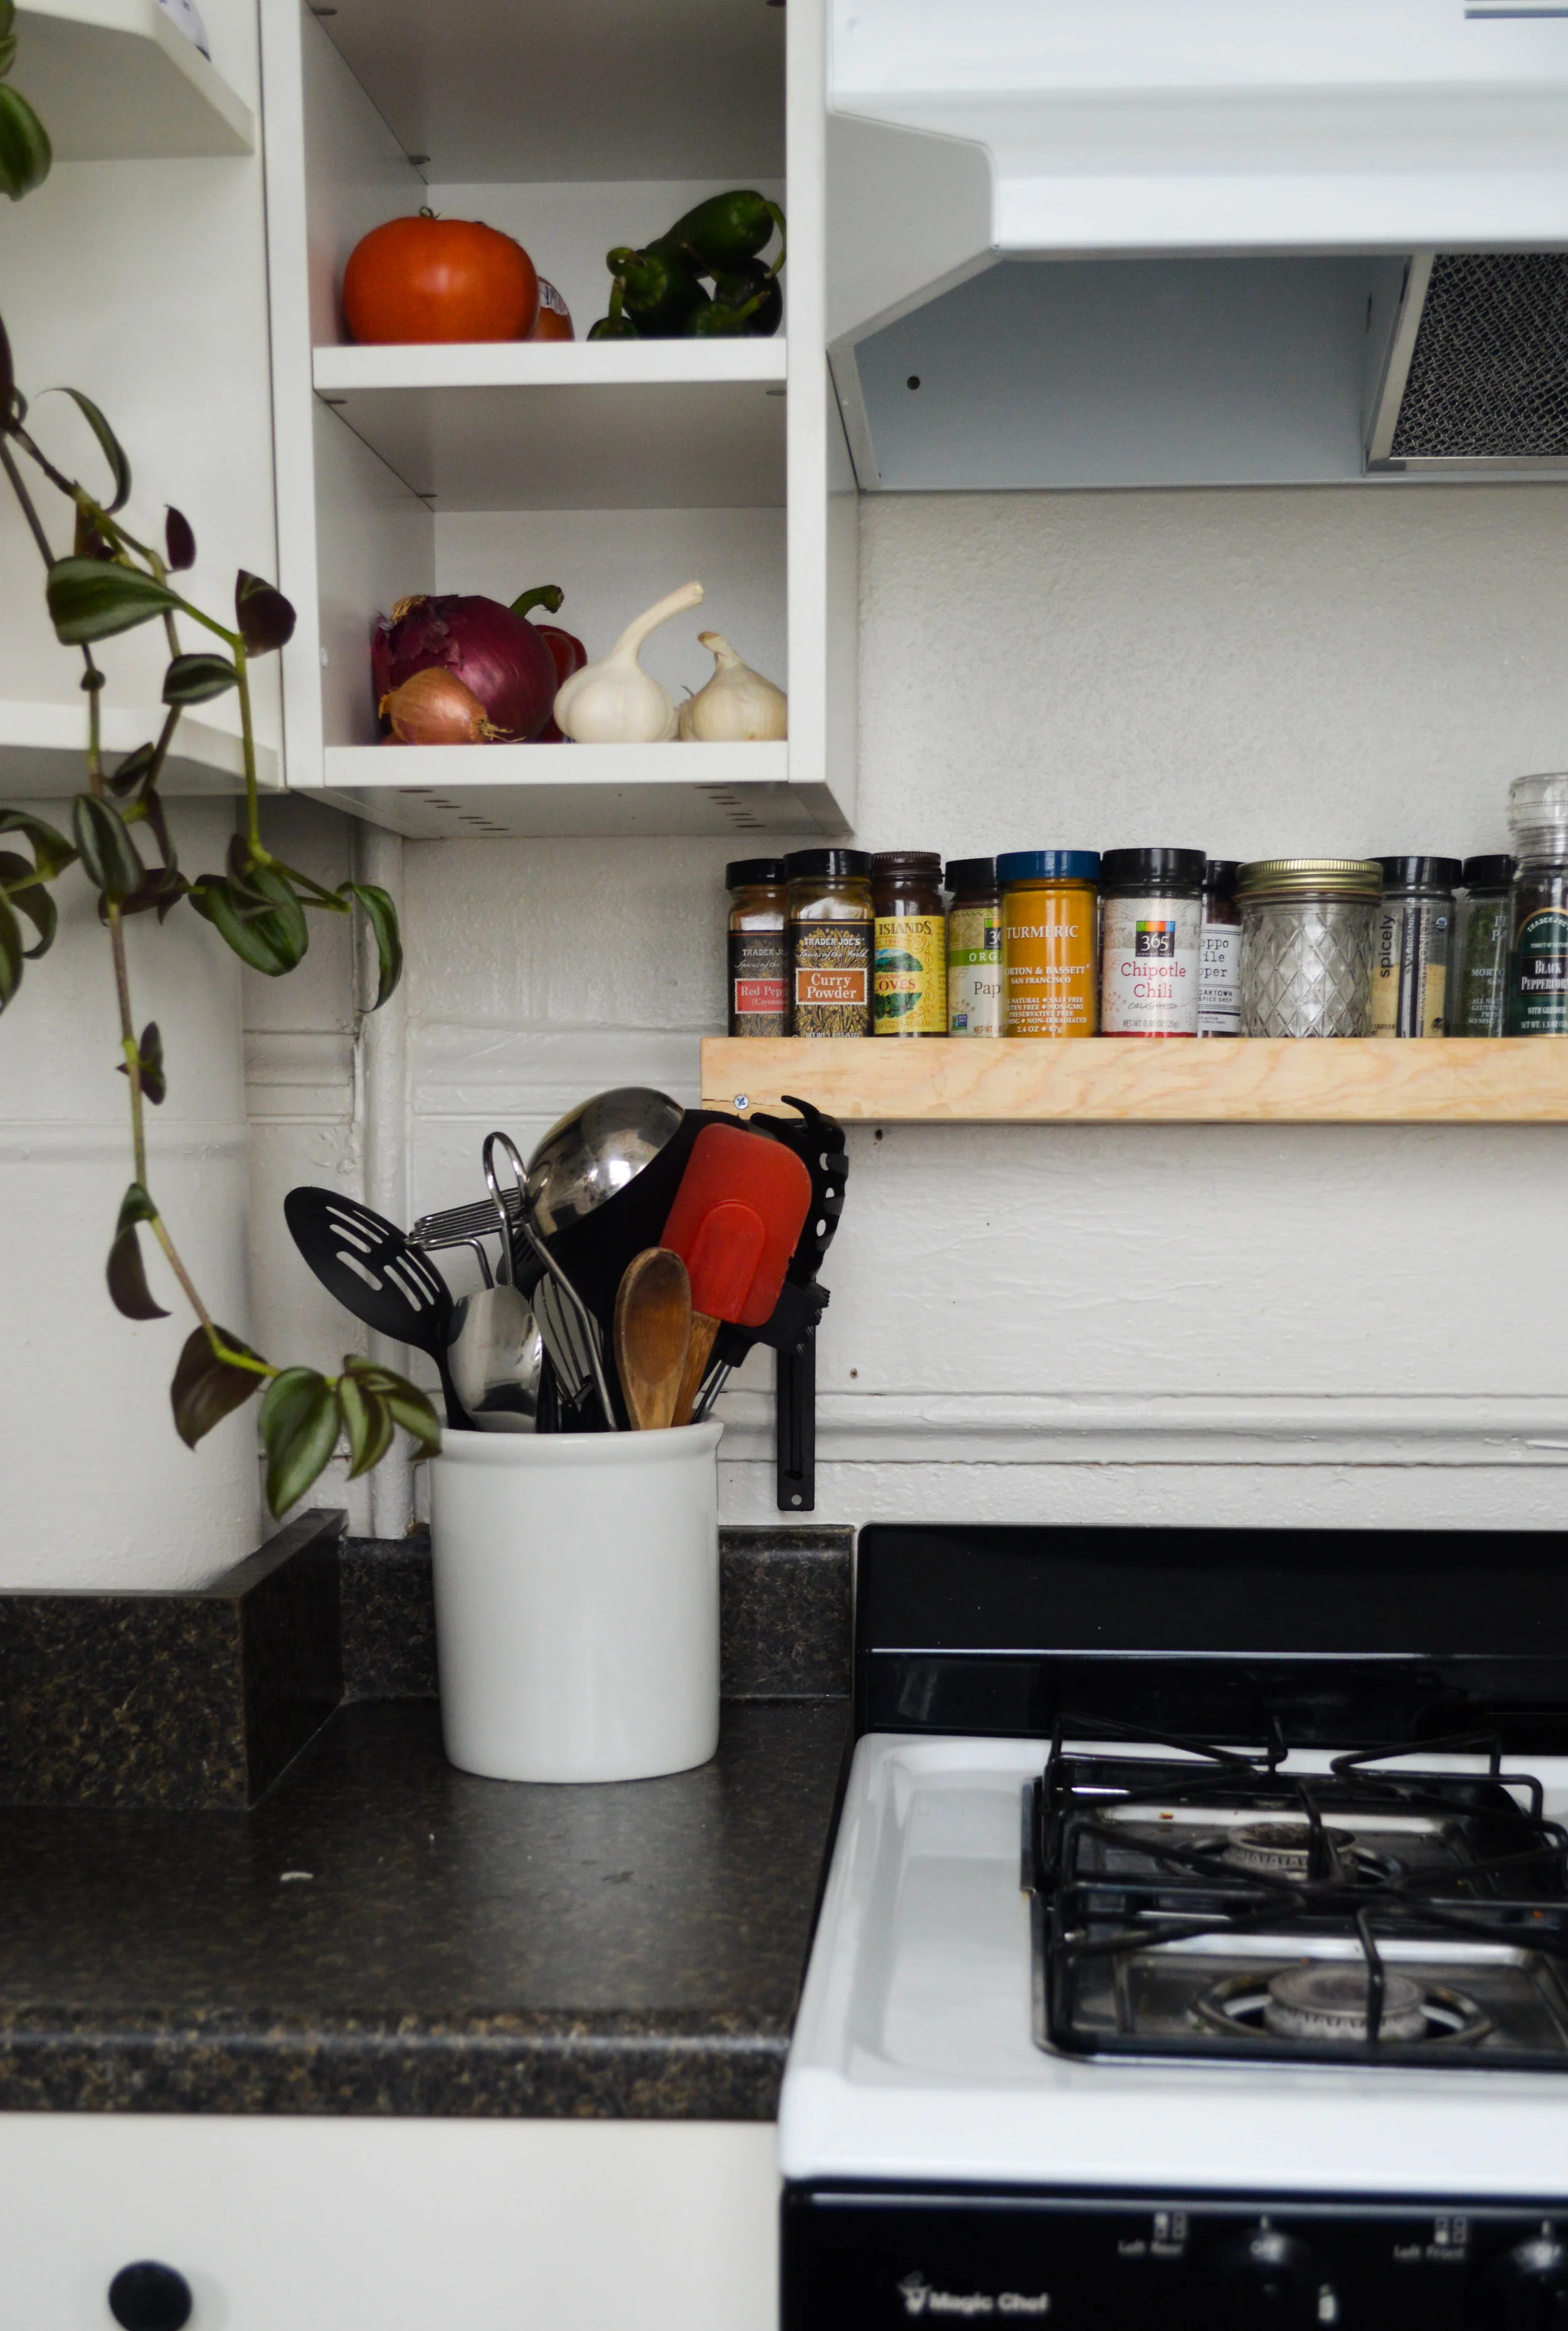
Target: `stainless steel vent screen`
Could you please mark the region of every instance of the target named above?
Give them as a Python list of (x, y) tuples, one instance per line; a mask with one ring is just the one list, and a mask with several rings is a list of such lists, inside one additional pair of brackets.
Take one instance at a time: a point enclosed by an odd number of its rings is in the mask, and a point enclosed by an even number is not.
[(1388, 458), (1398, 460), (1568, 458), (1568, 253), (1440, 255), (1435, 256)]

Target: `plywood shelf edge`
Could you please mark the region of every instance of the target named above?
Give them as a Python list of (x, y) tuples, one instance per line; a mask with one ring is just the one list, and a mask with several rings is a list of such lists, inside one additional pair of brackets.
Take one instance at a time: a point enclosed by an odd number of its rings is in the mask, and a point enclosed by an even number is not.
[(725, 1111), (774, 1106), (788, 1091), (850, 1122), (1500, 1123), (1568, 1123), (1568, 1039), (1307, 1041), (1233, 1039), (1164, 1043), (1138, 1040), (877, 1039), (770, 1040), (709, 1038), (702, 1043), (702, 1105)]

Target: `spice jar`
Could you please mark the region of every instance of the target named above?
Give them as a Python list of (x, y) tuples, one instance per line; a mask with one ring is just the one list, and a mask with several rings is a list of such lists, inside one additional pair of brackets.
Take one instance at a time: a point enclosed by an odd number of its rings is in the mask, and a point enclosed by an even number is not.
[(726, 869), (726, 885), (731, 899), (727, 926), (728, 989), (728, 1032), (731, 1036), (779, 1037), (788, 1032), (785, 936), (787, 900), (784, 861), (781, 858), (734, 861)]
[(947, 1032), (954, 1036), (999, 1036), (1002, 1032), (1002, 951), (1001, 898), (994, 859), (980, 858), (948, 862), (945, 885), (951, 895), (947, 918)]
[(1098, 889), (1101, 861), (1096, 852), (1034, 851), (1003, 853), (996, 861), (1002, 914), (1002, 995), (1003, 1032), (1010, 1037), (1093, 1037), (1098, 1024), (1097, 966)]
[(1413, 856), (1381, 858), (1382, 896), (1376, 928), (1372, 988), (1372, 1033), (1382, 1036), (1437, 1037), (1447, 1032), (1448, 985), (1455, 918), (1454, 894), (1461, 871), (1459, 861), (1445, 858)]
[(1242, 916), (1241, 1011), (1244, 1035), (1282, 1037), (1363, 1037), (1371, 1033), (1371, 975), (1376, 921), (1381, 891), (1381, 869), (1376, 861), (1328, 859), (1253, 861), (1240, 868), (1238, 893)]
[(1492, 854), (1465, 860), (1462, 871), (1464, 891), (1459, 909), (1454, 1003), (1449, 1033), (1466, 1037), (1499, 1037), (1505, 1032), (1511, 933), (1511, 889), (1516, 862), (1510, 855)]
[(1105, 1036), (1195, 1037), (1198, 1032), (1200, 945), (1205, 855), (1198, 851), (1160, 848), (1112, 851), (1103, 855), (1100, 950), (1100, 1031)]
[(1240, 996), (1240, 914), (1236, 897), (1237, 861), (1206, 861), (1202, 888), (1197, 1032), (1200, 1038), (1240, 1035), (1241, 1032)]
[(874, 928), (869, 852), (829, 848), (792, 852), (785, 861), (788, 887), (787, 961), (790, 988), (790, 1034), (801, 1037), (869, 1036), (872, 1026), (871, 979)]
[(1517, 862), (1511, 888), (1511, 945), (1506, 1024), (1509, 1035), (1568, 1033), (1568, 774), (1549, 773), (1516, 778), (1510, 787), (1508, 814)]
[(873, 1033), (879, 1036), (945, 1036), (947, 1031), (946, 986), (946, 929), (940, 852), (898, 851), (875, 853), (870, 862), (874, 922)]

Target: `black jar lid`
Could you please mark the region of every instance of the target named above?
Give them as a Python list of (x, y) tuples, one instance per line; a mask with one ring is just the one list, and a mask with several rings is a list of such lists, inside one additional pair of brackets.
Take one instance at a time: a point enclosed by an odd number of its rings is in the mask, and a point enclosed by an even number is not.
[(1207, 892), (1212, 891), (1222, 896), (1231, 896), (1235, 893), (1240, 861), (1210, 860), (1205, 861), (1202, 888)]
[(784, 861), (786, 880), (867, 878), (871, 865), (870, 854), (865, 852), (834, 848), (819, 848), (791, 852)]
[(1452, 890), (1460, 882), (1462, 869), (1460, 861), (1446, 857), (1409, 855), (1380, 857), (1377, 861), (1385, 891), (1413, 890)]
[(786, 861), (780, 857), (750, 859), (730, 862), (726, 866), (726, 889), (782, 885), (786, 880)]
[(894, 850), (874, 853), (870, 861), (873, 878), (911, 875), (940, 880), (943, 861), (940, 852)]
[(972, 858), (947, 862), (945, 872), (945, 888), (950, 892), (960, 895), (974, 892), (995, 892), (998, 887), (995, 858)]
[(1102, 890), (1123, 890), (1156, 894), (1167, 890), (1201, 894), (1208, 861), (1203, 852), (1164, 847), (1158, 848), (1113, 850), (1103, 853), (1101, 866)]
[(1507, 853), (1497, 853), (1469, 857), (1463, 861), (1461, 880), (1464, 887), (1469, 890), (1506, 889), (1511, 883), (1516, 871), (1516, 861)]

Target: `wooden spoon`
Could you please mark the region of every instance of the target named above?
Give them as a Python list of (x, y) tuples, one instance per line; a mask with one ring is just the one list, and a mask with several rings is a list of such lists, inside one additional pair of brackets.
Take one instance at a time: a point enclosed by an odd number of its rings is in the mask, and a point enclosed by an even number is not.
[(634, 1429), (663, 1429), (672, 1424), (691, 1335), (691, 1292), (687, 1266), (679, 1255), (662, 1247), (640, 1251), (627, 1267), (617, 1291), (613, 1326), (614, 1356), (626, 1408)]

